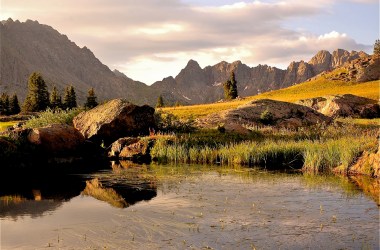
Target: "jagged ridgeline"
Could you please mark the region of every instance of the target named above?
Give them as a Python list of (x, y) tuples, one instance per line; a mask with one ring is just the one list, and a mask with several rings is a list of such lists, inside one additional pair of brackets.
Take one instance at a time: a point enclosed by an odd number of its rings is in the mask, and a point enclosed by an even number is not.
[(265, 65), (250, 67), (238, 61), (232, 63), (222, 62), (202, 69), (196, 61), (190, 60), (184, 69), (175, 77), (168, 77), (149, 86), (141, 82), (135, 81), (116, 70), (112, 71), (105, 65), (101, 63), (87, 47), (80, 48), (65, 35), (61, 34), (50, 26), (40, 24), (36, 21), (19, 22), (9, 19), (0, 23), (1, 50), (0, 71), (0, 92), (15, 93), (19, 96), (20, 101), (24, 101), (27, 91), (27, 79), (32, 72), (40, 72), (44, 78), (50, 91), (55, 87), (62, 93), (67, 85), (72, 84), (76, 89), (78, 101), (81, 105), (85, 102), (87, 93), (90, 88), (94, 88), (98, 96), (100, 102), (108, 99), (125, 98), (137, 104), (148, 104), (154, 106), (160, 94), (169, 105), (176, 103), (188, 104), (211, 103), (223, 98), (223, 83), (229, 78), (231, 71), (235, 71), (239, 95), (243, 97), (290, 86), (304, 81), (324, 71), (336, 68), (351, 60), (368, 56), (363, 52), (350, 52), (339, 49), (331, 53), (327, 51), (320, 51), (308, 62), (292, 62), (286, 70), (276, 68)]

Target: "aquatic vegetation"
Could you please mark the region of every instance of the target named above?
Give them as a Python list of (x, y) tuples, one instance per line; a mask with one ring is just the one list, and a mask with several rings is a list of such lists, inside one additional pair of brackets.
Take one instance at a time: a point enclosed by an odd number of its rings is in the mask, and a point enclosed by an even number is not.
[(338, 166), (346, 171), (360, 153), (366, 150), (370, 150), (376, 148), (377, 142), (373, 132), (361, 132), (353, 129), (354, 134), (344, 135), (340, 129), (332, 127), (328, 127), (312, 140), (307, 136), (303, 139), (282, 136), (273, 132), (268, 133), (254, 139), (243, 141), (238, 140), (236, 141), (212, 143), (197, 143), (197, 134), (193, 135), (184, 136), (169, 140), (164, 138), (159, 138), (156, 142), (151, 151), (152, 158), (159, 162), (192, 163), (230, 165), (245, 165), (252, 166), (259, 165), (267, 167), (271, 167), (285, 165), (295, 168), (301, 168), (305, 171), (313, 173), (330, 172)]

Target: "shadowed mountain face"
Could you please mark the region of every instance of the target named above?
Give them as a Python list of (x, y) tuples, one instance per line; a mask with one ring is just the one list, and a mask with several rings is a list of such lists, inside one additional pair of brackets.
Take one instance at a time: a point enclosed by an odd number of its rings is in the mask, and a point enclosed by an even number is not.
[(50, 90), (55, 84), (61, 93), (67, 85), (71, 84), (75, 87), (79, 103), (83, 103), (89, 89), (94, 86), (97, 95), (100, 100), (111, 99), (119, 97), (125, 97), (137, 103), (149, 102), (149, 93), (151, 93), (149, 87), (142, 83), (134, 81), (119, 73), (113, 72), (106, 66), (99, 61), (89, 49), (85, 47), (81, 48), (67, 38), (67, 36), (61, 34), (49, 26), (40, 24), (38, 22), (29, 20), (24, 23), (10, 20), (0, 23), (1, 51), (1, 60), (0, 91), (5, 91), (9, 93), (17, 93), (22, 101), (25, 97), (27, 92), (27, 80), (30, 74), (35, 71), (40, 72), (43, 76)]
[(331, 53), (327, 51), (320, 51), (308, 62), (292, 62), (286, 70), (276, 68), (265, 65), (250, 67), (239, 61), (231, 63), (221, 62), (213, 66), (208, 66), (202, 69), (196, 61), (190, 60), (184, 69), (175, 77), (168, 77), (149, 86), (143, 83), (132, 80), (117, 70), (113, 71), (99, 61), (87, 47), (80, 48), (66, 36), (61, 34), (50, 26), (39, 24), (38, 22), (29, 20), (23, 23), (9, 19), (0, 23), (0, 35), (1, 39), (0, 48), (0, 92), (16, 93), (23, 102), (27, 92), (27, 79), (32, 72), (37, 71), (42, 74), (50, 91), (55, 84), (61, 93), (67, 85), (71, 84), (75, 87), (79, 103), (83, 105), (88, 90), (93, 86), (100, 101), (117, 98), (125, 98), (134, 103), (155, 105), (158, 96), (162, 95), (168, 104), (172, 104), (177, 101), (184, 104), (194, 104), (215, 102), (223, 97), (223, 83), (229, 78), (231, 71), (235, 71), (236, 79), (238, 83), (238, 92), (240, 96), (248, 96), (263, 92), (287, 87), (304, 81), (326, 70), (331, 70), (357, 58), (369, 56), (363, 52), (348, 51), (339, 49)]

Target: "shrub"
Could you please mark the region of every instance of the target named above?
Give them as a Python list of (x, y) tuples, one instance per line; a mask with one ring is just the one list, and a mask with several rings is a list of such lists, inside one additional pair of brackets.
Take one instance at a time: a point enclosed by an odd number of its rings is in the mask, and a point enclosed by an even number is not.
[(59, 110), (55, 110), (47, 109), (46, 111), (39, 113), (39, 115), (38, 116), (34, 116), (25, 123), (24, 127), (29, 128), (43, 127), (52, 124), (65, 124), (72, 125), (73, 118), (81, 112), (82, 112), (82, 109), (63, 110), (57, 109)]
[(272, 125), (274, 121), (274, 117), (272, 113), (267, 109), (261, 113), (260, 118), (260, 122), (265, 125)]

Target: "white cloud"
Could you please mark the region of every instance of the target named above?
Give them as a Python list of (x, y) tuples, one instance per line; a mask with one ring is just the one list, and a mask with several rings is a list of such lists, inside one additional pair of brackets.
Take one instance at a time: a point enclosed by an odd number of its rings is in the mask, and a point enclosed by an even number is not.
[[(252, 66), (261, 63), (280, 65), (287, 65), (290, 60), (306, 59), (321, 49), (333, 50), (339, 48), (360, 50), (369, 48), (358, 44), (346, 34), (335, 31), (332, 23), (330, 33), (316, 34), (310, 31), (301, 31), (285, 28), (286, 22), (295, 18), (310, 19), (322, 13), (328, 13), (339, 0), (316, 0), (312, 1), (298, 0), (269, 1), (238, 1), (228, 5), (203, 7), (183, 3), (179, 0), (168, 0), (164, 1), (152, 0), (137, 1), (131, 0), (114, 0), (110, 1), (90, 0), (63, 1), (59, 0), (2, 0), (1, 15), (5, 20), (4, 13), (22, 21), (32, 19), (50, 25), (81, 46), (88, 46), (100, 60), (111, 68), (116, 68), (126, 73), (129, 77), (149, 83), (170, 75), (176, 75), (186, 64), (189, 59), (195, 59), (203, 66), (215, 64), (222, 60), (231, 61), (239, 60)], [(349, 0), (359, 2), (374, 3), (370, 0)]]

